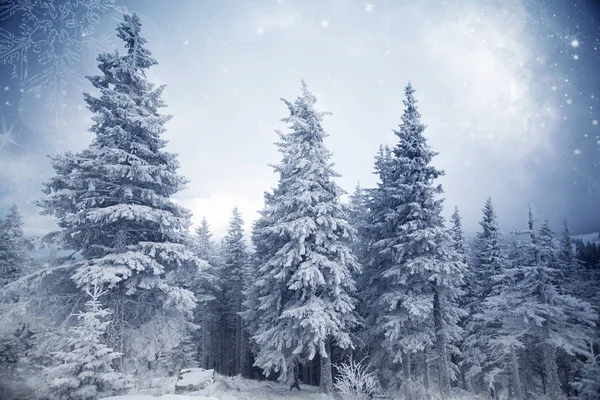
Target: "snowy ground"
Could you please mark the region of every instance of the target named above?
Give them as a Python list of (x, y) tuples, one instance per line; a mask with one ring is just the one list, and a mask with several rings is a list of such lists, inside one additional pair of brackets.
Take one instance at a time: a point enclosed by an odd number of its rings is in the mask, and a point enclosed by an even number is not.
[(295, 389), (291, 393), (288, 386), (281, 385), (275, 382), (265, 381), (261, 382), (252, 380), (248, 380), (238, 377), (223, 377), (216, 374), (214, 383), (204, 390), (187, 394), (169, 394), (174, 392), (175, 381), (170, 382), (164, 389), (163, 393), (170, 393), (159, 396), (154, 396), (146, 394), (133, 394), (106, 398), (101, 400), (218, 400), (277, 400), (281, 399), (298, 400), (334, 400), (336, 397), (318, 394), (318, 388), (306, 385), (301, 386), (302, 390), (300, 392)]

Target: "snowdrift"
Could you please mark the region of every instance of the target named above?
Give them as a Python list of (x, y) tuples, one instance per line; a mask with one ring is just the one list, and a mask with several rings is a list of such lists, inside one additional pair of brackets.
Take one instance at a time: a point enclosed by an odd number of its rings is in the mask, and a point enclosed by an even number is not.
[[(334, 396), (325, 395), (318, 393), (318, 387), (303, 385), (301, 391), (294, 390), (290, 391), (289, 386), (270, 381), (259, 381), (249, 380), (239, 377), (224, 377), (214, 373), (214, 380), (206, 388), (196, 391), (184, 394), (174, 394), (175, 388), (174, 386), (163, 388), (165, 394), (158, 396), (132, 393), (128, 395), (116, 396), (100, 399), (98, 400), (278, 400), (282, 399), (291, 400), (335, 400)], [(205, 378), (210, 371), (203, 370), (204, 374), (196, 370), (195, 378)]]

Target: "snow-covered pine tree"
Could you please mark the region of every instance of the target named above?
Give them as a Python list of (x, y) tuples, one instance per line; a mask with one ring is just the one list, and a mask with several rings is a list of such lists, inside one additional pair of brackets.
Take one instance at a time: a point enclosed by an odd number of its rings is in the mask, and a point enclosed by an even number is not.
[(22, 216), (16, 204), (10, 207), (7, 217), (0, 220), (0, 320), (3, 320), (0, 324), (0, 398), (14, 399), (27, 397), (31, 394), (25, 393), (30, 389), (24, 380), (31, 371), (33, 366), (25, 365), (27, 361), (26, 351), (32, 341), (29, 320), (26, 316), (25, 310), (31, 299), (18, 287), (12, 287), (11, 283), (18, 285), (17, 280), (28, 273), (33, 263), (28, 253), (29, 241), (24, 237)]
[[(268, 213), (273, 197), (273, 193), (264, 192), (264, 206), (260, 212), (260, 216), (253, 224), (251, 234), (251, 238), (254, 249), (249, 261), (249, 274), (253, 279), (246, 287), (243, 294), (244, 299), (243, 306), (242, 318), (249, 334), (249, 344), (254, 357), (258, 354), (259, 348), (258, 344), (254, 338), (258, 333), (262, 325), (261, 318), (265, 311), (259, 308), (262, 302), (262, 298), (266, 292), (261, 294), (257, 290), (259, 284), (257, 281), (261, 265), (267, 262), (274, 254), (274, 250), (270, 243), (270, 238), (265, 229), (273, 221)], [(289, 359), (288, 364), (294, 360)], [(282, 375), (280, 372), (280, 379), (283, 379)], [(282, 366), (285, 374), (285, 366)]]
[(450, 234), (454, 248), (460, 257), (462, 262), (466, 265), (468, 265), (470, 257), (469, 256), (469, 248), (465, 237), (463, 228), (462, 223), (462, 219), (460, 215), (458, 207), (456, 207), (450, 219), (451, 226), (450, 229)]
[[(502, 243), (498, 220), (491, 198), (488, 197), (482, 210), (481, 231), (477, 233), (477, 240), (471, 266), (466, 280), (468, 309), (470, 315), (466, 323), (465, 348), (465, 362), (468, 366), (467, 376), (476, 390), (483, 390), (494, 387), (498, 382), (497, 374), (505, 369), (519, 367), (512, 364), (505, 354), (497, 350), (490, 342), (497, 334), (497, 323), (493, 322), (492, 311), (483, 309), (485, 299), (499, 292), (501, 284), (510, 284), (510, 279), (506, 277), (509, 264), (506, 247)], [(515, 382), (519, 375), (512, 374), (512, 385), (516, 388), (522, 386)], [(481, 313), (485, 313), (486, 320), (482, 320)], [(502, 282), (502, 276), (509, 281)], [(515, 343), (515, 351), (519, 346)]]
[(403, 360), (405, 378), (410, 379), (410, 355), (422, 351), (435, 344), (440, 390), (444, 395), (449, 391), (452, 369), (449, 364), (448, 346), (454, 332), (460, 332), (458, 321), (461, 312), (456, 305), (456, 299), (460, 295), (465, 265), (451, 245), (451, 238), (441, 215), (443, 200), (439, 198), (443, 188), (433, 182), (444, 173), (429, 164), (436, 154), (429, 146), (423, 134), (425, 127), (421, 122), (411, 83), (406, 86), (402, 124), (394, 132), (398, 138), (398, 143), (393, 149), (393, 157), (379, 157), (380, 181), (377, 188), (370, 191), (370, 212), (369, 227), (370, 258), (366, 269), (374, 269), (376, 276), (370, 283), (376, 287), (367, 290), (378, 296), (377, 305), (374, 309), (377, 314), (376, 323), (385, 337), (385, 344), (398, 360)]
[(359, 261), (366, 253), (365, 242), (362, 238), (361, 233), (363, 229), (363, 225), (366, 221), (368, 212), (367, 197), (364, 189), (363, 189), (358, 182), (354, 191), (350, 196), (347, 212), (347, 219), (357, 233), (357, 240), (353, 243), (352, 248)]
[(327, 136), (320, 123), (325, 113), (314, 110), (316, 99), (302, 80), (302, 93), (293, 103), (285, 100), (291, 115), (282, 121), (289, 123), (291, 131), (280, 135), (279, 149), (282, 155), (282, 162), (274, 168), (279, 175), (279, 184), (267, 201), (262, 212), (262, 222), (255, 227), (256, 248), (261, 253), (257, 280), (253, 286), (258, 302), (248, 315), (255, 315), (259, 322), (254, 338), (259, 348), (255, 364), (268, 373), (278, 371), (282, 380), (288, 380), (297, 362), (311, 360), (318, 354), (321, 360), (320, 391), (332, 392), (331, 347), (332, 343), (341, 348), (353, 347), (349, 332), (357, 322), (354, 297), (355, 285), (353, 277), (359, 266), (349, 244), (354, 231), (344, 218), (345, 210), (340, 198), (344, 191), (332, 180), (339, 175), (332, 168), (331, 155), (322, 141)]
[(102, 53), (97, 58), (101, 75), (88, 77), (100, 95), (84, 94), (89, 109), (93, 114), (94, 125), (90, 129), (96, 136), (89, 148), (75, 154), (71, 153), (51, 158), (55, 174), (45, 186), (46, 197), (39, 202), (44, 214), (55, 216), (61, 229), (48, 236), (61, 242), (65, 247), (79, 252), (82, 259), (73, 263), (72, 279), (81, 288), (104, 285), (110, 290), (106, 296), (114, 313), (110, 332), (111, 344), (122, 353), (124, 321), (133, 329), (162, 314), (185, 320), (195, 306), (196, 299), (190, 291), (173, 284), (179, 269), (191, 269), (200, 273), (204, 265), (185, 244), (190, 212), (169, 199), (184, 187), (185, 179), (176, 173), (179, 166), (176, 155), (165, 151), (166, 141), (161, 138), (168, 116), (159, 113), (159, 108), (166, 106), (161, 98), (164, 86), (156, 87), (146, 79), (145, 71), (157, 63), (145, 46), (146, 40), (140, 36), (141, 24), (137, 15), (126, 15), (117, 28), (117, 36), (125, 43), (126, 53)]
[(68, 349), (57, 352), (53, 354), (56, 364), (46, 368), (45, 373), (50, 385), (52, 397), (68, 400), (92, 400), (117, 394), (127, 387), (128, 381), (126, 376), (114, 370), (112, 366), (113, 360), (123, 356), (103, 343), (103, 337), (110, 322), (108, 318), (111, 313), (108, 309), (102, 307), (100, 297), (106, 293), (96, 284), (86, 289), (86, 293), (90, 298), (86, 303), (86, 311), (76, 315), (78, 319), (78, 324), (71, 328), (72, 335), (68, 341)]
[(543, 376), (546, 395), (553, 400), (566, 398), (557, 379), (556, 351), (563, 351), (570, 355), (585, 353), (590, 336), (590, 330), (594, 327), (597, 316), (590, 305), (570, 295), (561, 293), (555, 284), (559, 275), (558, 264), (558, 252), (553, 243), (553, 233), (548, 224), (544, 223), (539, 231), (535, 232), (533, 215), (530, 209), (529, 215), (528, 230), (521, 232), (528, 235), (528, 240), (520, 249), (521, 255), (513, 262), (513, 266), (498, 277), (503, 282), (497, 293), (490, 296), (483, 302), (482, 319), (489, 324), (497, 324), (497, 335), (488, 342), (512, 358), (517, 358), (513, 349), (526, 346), (526, 351), (541, 354)]
[[(469, 248), (467, 244), (458, 207), (456, 207), (450, 219), (450, 234), (454, 248), (461, 262), (465, 264), (467, 268), (464, 274), (465, 278), (465, 284), (463, 289), (464, 293), (457, 301), (459, 307), (464, 310), (464, 314), (459, 323), (460, 328), (464, 330), (468, 320), (470, 305), (470, 297), (469, 287), (466, 283), (467, 278), (471, 272), (471, 266), (469, 252)], [(453, 357), (455, 365), (460, 365), (461, 383), (463, 389), (468, 390), (464, 357), (460, 357), (460, 359), (457, 354)], [(461, 350), (461, 354), (464, 349), (464, 334), (456, 332), (458, 339), (457, 345)]]
[[(563, 229), (560, 235), (559, 242), (559, 248), (557, 254), (557, 269), (556, 284), (560, 293), (570, 295), (585, 301), (589, 301), (585, 295), (588, 288), (596, 285), (595, 281), (587, 281), (582, 263), (575, 258), (575, 247), (566, 218), (563, 222)], [(577, 357), (568, 354), (564, 352), (557, 352), (557, 358), (558, 374), (563, 388), (566, 392), (567, 397), (571, 397), (572, 385), (573, 379), (577, 374), (578, 366)]]
[(0, 220), (0, 288), (9, 283), (14, 281), (24, 274), (28, 257), (27, 243), (23, 231), (23, 223), (22, 216), (16, 204), (10, 207), (9, 212), (5, 219)]
[(212, 239), (212, 235), (207, 219), (203, 218), (200, 225), (195, 230), (194, 243), (193, 248), (197, 257), (208, 262), (209, 265), (205, 268), (204, 273), (205, 278), (199, 283), (204, 283), (195, 289), (194, 293), (197, 297), (201, 295), (210, 295), (212, 299), (201, 303), (194, 311), (194, 322), (201, 327), (195, 331), (194, 337), (196, 341), (199, 362), (201, 367), (207, 369), (212, 369), (216, 368), (216, 359), (219, 347), (218, 340), (219, 336), (218, 332), (219, 298), (220, 289), (217, 275), (219, 272), (220, 261)]
[(577, 392), (576, 399), (581, 400), (595, 400), (600, 398), (600, 354), (595, 354), (594, 344), (590, 343), (585, 363), (583, 363), (581, 376), (573, 385)]
[(233, 209), (228, 231), (223, 241), (222, 254), (222, 267), (219, 272), (219, 279), (221, 290), (220, 301), (222, 305), (220, 339), (223, 343), (225, 371), (221, 372), (230, 375), (240, 374), (247, 367), (245, 363), (247, 345), (241, 316), (244, 291), (248, 282), (249, 257), (244, 238), (243, 219), (237, 207)]
[(396, 355), (384, 346), (385, 338), (383, 330), (378, 325), (377, 319), (379, 315), (379, 281), (381, 277), (379, 268), (388, 258), (389, 254), (372, 251), (373, 240), (377, 240), (375, 235), (376, 229), (381, 229), (384, 225), (373, 226), (374, 221), (385, 221), (385, 215), (375, 215), (375, 210), (370, 208), (372, 204), (384, 204), (386, 192), (384, 188), (393, 166), (394, 161), (392, 149), (386, 145), (381, 145), (375, 157), (374, 166), (374, 172), (379, 178), (378, 189), (364, 189), (361, 207), (365, 209), (358, 222), (354, 222), (363, 252), (358, 254), (363, 271), (357, 279), (359, 302), (359, 312), (364, 321), (361, 327), (360, 337), (372, 364), (377, 367), (380, 382), (385, 386), (394, 386), (397, 381), (396, 373), (398, 368)]
[(576, 253), (576, 244), (571, 236), (571, 232), (565, 219), (564, 228), (559, 239), (560, 246), (559, 247), (558, 257), (560, 276), (558, 286), (562, 293), (571, 295), (591, 304), (595, 308), (597, 312), (600, 311), (600, 295), (598, 295), (597, 284), (600, 271), (589, 268), (585, 268), (584, 261), (577, 259)]
[(195, 252), (200, 259), (205, 260), (211, 265), (217, 265), (217, 256), (214, 243), (212, 238), (212, 234), (207, 219), (203, 217), (200, 225), (195, 228), (194, 244), (194, 248)]
[(474, 272), (473, 280), (470, 284), (474, 293), (476, 303), (483, 301), (486, 297), (493, 293), (494, 287), (494, 281), (492, 277), (499, 275), (502, 271), (507, 261), (507, 256), (505, 247), (501, 241), (501, 236), (496, 214), (492, 203), (491, 196), (487, 198), (482, 211), (483, 215), (480, 223), (482, 231), (477, 233), (477, 241), (473, 268)]

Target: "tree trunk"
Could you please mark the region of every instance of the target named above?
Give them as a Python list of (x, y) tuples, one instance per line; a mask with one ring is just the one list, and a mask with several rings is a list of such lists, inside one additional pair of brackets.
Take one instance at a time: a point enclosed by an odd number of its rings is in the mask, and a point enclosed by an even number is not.
[(526, 351), (521, 351), (523, 363), (523, 374), (524, 380), (523, 385), (524, 393), (524, 397), (530, 398), (535, 391), (534, 386), (533, 367), (530, 354)]
[(434, 290), (434, 301), (433, 308), (434, 324), (436, 332), (437, 367), (439, 378), (439, 386), (442, 397), (446, 397), (450, 391), (450, 379), (447, 352), (447, 340), (443, 323), (443, 303), (444, 305), (443, 293), (439, 285), (436, 283)]
[(325, 354), (321, 354), (320, 358), (321, 362), (320, 380), (319, 391), (321, 393), (330, 394), (333, 390), (332, 370), (331, 359), (331, 350), (330, 341), (331, 340), (327, 339), (325, 345)]
[(540, 373), (542, 385), (542, 392), (543, 394), (547, 394), (546, 375), (544, 371), (544, 367), (540, 372)]
[(303, 371), (302, 375), (303, 379), (302, 380), (304, 384), (310, 384), (310, 372), (309, 363), (308, 361), (303, 364)]
[(237, 374), (243, 375), (243, 367), (244, 369), (243, 356), (244, 352), (243, 345), (243, 333), (241, 316), (237, 315), (236, 318), (236, 333), (237, 343), (236, 347), (237, 355), (236, 353), (237, 363), (236, 361), (237, 367)]
[(424, 374), (423, 381), (427, 397), (428, 395), (429, 397), (430, 389), (430, 379), (431, 381), (430, 373), (429, 358), (429, 354), (427, 350), (427, 348), (426, 347), (424, 351), (423, 358)]
[(511, 389), (513, 398), (517, 400), (522, 400), (523, 398), (522, 388), (520, 380), (518, 361), (516, 350), (513, 346), (510, 353), (511, 365)]
[[(123, 354), (124, 352), (124, 312), (125, 290), (122, 284), (114, 288), (114, 295), (112, 299), (112, 312), (113, 310), (112, 322), (109, 328), (111, 331), (112, 341), (111, 346), (117, 351)], [(115, 236), (114, 248), (116, 252), (121, 253), (125, 251), (127, 244), (127, 224), (122, 222)], [(123, 370), (123, 355), (114, 361), (115, 370), (122, 372)]]
[(567, 399), (560, 387), (555, 356), (555, 350), (549, 344), (544, 344), (542, 349), (543, 355), (543, 362), (544, 374), (546, 377), (546, 392), (550, 400), (562, 400)]
[(411, 366), (411, 357), (410, 353), (405, 353), (402, 361), (402, 365), (403, 379), (406, 384), (410, 381), (412, 375)]
[(471, 389), (468, 384), (468, 382), (466, 378), (465, 368), (461, 366), (460, 370), (461, 378), (462, 389), (466, 391), (470, 391)]

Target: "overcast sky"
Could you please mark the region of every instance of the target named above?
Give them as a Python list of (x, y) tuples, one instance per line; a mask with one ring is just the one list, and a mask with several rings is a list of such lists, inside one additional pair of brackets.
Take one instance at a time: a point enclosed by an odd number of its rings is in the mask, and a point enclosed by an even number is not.
[[(342, 187), (351, 192), (358, 181), (366, 188), (376, 184), (372, 161), (381, 143), (396, 144), (392, 130), (400, 123), (404, 85), (412, 81), (430, 145), (441, 154), (433, 162), (447, 172), (443, 180), (447, 217), (457, 204), (468, 232), (476, 232), (484, 200), (491, 194), (504, 230), (525, 227), (529, 202), (541, 218), (549, 218), (556, 227), (567, 217), (576, 233), (595, 231), (600, 225), (599, 196), (600, 104), (598, 12), (592, 2), (486, 1), (482, 0), (446, 1), (421, 0), (387, 1), (322, 0), (202, 1), (117, 0), (115, 5), (139, 13), (149, 48), (159, 63), (148, 75), (153, 82), (167, 85), (164, 97), (173, 118), (167, 125), (168, 150), (179, 153), (182, 172), (191, 182), (175, 199), (194, 212), (194, 225), (206, 216), (217, 238), (225, 233), (232, 208), (238, 205), (249, 227), (263, 203), (263, 192), (276, 185), (277, 177), (267, 164), (279, 162), (275, 130), (286, 128), (280, 121), (288, 112), (280, 97), (292, 100), (299, 94), (302, 77), (317, 97), (317, 108), (334, 112), (323, 121)], [(96, 52), (121, 47), (113, 37), (119, 14), (117, 10), (98, 10), (98, 20), (81, 18), (73, 40), (55, 43), (50, 53), (59, 60), (71, 46), (77, 59), (68, 59), (69, 71), (48, 71), (32, 45), (28, 67), (0, 51), (6, 65), (0, 66), (0, 130), (0, 212), (16, 201), (26, 213), (26, 231), (38, 234), (53, 228), (53, 220), (40, 216), (34, 202), (42, 196), (40, 184), (52, 174), (45, 155), (80, 150), (92, 141), (90, 114), (86, 111), (81, 92), (92, 88), (80, 77), (97, 73), (93, 59)], [(18, 12), (12, 17), (0, 16), (1, 29), (18, 35), (25, 20)], [(36, 73), (48, 78), (40, 85), (32, 81)], [(30, 42), (42, 41), (38, 36), (30, 36)], [(79, 15), (87, 16), (87, 10), (76, 10)]]

